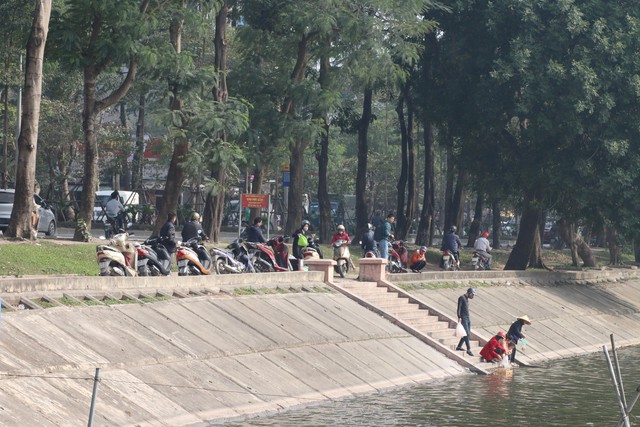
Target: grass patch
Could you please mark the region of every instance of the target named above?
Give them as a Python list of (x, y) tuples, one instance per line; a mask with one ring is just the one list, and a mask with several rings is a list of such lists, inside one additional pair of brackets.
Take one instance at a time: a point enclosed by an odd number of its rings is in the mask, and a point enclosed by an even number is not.
[(235, 288), (233, 291), (234, 295), (239, 295), (237, 296), (246, 295), (255, 295), (259, 293), (259, 291), (255, 289), (251, 288)]
[(101, 302), (97, 300), (90, 299), (87, 299), (83, 300), (83, 303), (89, 306), (93, 306), (102, 305), (102, 302)]
[(39, 300), (35, 302), (44, 309), (56, 307), (58, 305), (50, 301), (42, 299)]
[(80, 306), (81, 304), (81, 302), (65, 297), (59, 297), (61, 298), (56, 298), (57, 301), (66, 306)]
[(9, 242), (0, 244), (0, 269), (3, 275), (19, 277), (27, 275), (48, 275), (71, 274), (90, 276), (96, 276), (99, 270), (96, 259), (95, 252), (96, 245), (91, 243), (63, 244), (43, 240), (35, 242), (23, 241)]

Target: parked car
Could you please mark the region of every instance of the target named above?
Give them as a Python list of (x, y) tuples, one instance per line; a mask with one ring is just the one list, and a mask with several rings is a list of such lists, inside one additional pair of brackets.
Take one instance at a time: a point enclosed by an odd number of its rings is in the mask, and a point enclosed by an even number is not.
[[(55, 214), (47, 202), (38, 195), (34, 193), (34, 201), (37, 206), (39, 215), (38, 232), (42, 232), (48, 236), (53, 236), (56, 234), (57, 226)], [(3, 233), (7, 230), (12, 212), (15, 195), (15, 189), (0, 190), (0, 229)]]

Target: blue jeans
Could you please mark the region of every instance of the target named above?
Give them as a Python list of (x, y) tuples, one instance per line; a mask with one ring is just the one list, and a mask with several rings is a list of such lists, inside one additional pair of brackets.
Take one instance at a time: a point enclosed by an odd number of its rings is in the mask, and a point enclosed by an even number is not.
[(387, 239), (383, 239), (379, 241), (378, 242), (378, 243), (380, 247), (380, 258), (387, 260), (388, 258), (388, 247), (389, 243)]
[(467, 350), (470, 350), (470, 332), (471, 334), (470, 318), (468, 317), (464, 317), (460, 319), (463, 326), (467, 335), (466, 336), (461, 338), (457, 346), (459, 348), (461, 347), (464, 342), (466, 345)]

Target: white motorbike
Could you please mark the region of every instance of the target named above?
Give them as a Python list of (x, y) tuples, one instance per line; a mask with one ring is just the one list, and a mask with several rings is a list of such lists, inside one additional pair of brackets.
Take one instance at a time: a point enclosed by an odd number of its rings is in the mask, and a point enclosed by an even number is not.
[[(136, 245), (128, 241), (129, 233), (120, 233), (113, 236), (108, 245), (97, 245), (96, 250), (96, 256), (100, 271), (100, 276), (136, 276), (139, 268), (144, 268), (144, 265), (138, 265), (138, 251)], [(147, 262), (146, 258), (143, 262)]]
[(336, 240), (333, 244), (333, 260), (336, 260), (335, 272), (344, 278), (349, 269), (352, 264), (350, 253), (347, 240), (341, 240)]

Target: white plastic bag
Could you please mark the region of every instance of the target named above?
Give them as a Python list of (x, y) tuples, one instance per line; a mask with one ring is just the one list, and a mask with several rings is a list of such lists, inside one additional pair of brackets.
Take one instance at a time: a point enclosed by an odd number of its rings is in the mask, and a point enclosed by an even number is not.
[(467, 335), (465, 330), (461, 322), (457, 324), (455, 332), (455, 337), (460, 338), (464, 337)]

